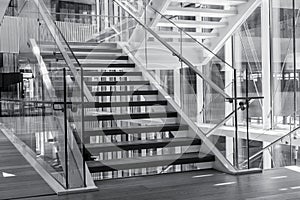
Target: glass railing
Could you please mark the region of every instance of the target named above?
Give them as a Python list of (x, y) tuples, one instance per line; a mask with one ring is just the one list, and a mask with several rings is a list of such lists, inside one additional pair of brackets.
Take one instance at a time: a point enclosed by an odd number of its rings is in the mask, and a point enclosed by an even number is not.
[(277, 168), (291, 166), (298, 166), (299, 164), (299, 137), (299, 131), (300, 127), (296, 128), (273, 141), (274, 142), (265, 143), (263, 148), (251, 156), (250, 159), (240, 163), (241, 167), (246, 167), (250, 161), (250, 165), (255, 165), (263, 169)]
[(83, 80), (83, 71), (80, 63), (70, 47), (66, 38), (53, 19), (45, 5), (44, 1), (37, 1), (34, 0), (26, 2), (18, 14), (18, 18), (5, 16), (1, 30), (1, 40), (16, 41), (7, 46), (9, 52), (18, 53), (19, 71), (24, 72), (23, 85), (19, 86), (24, 90), (24, 95), (12, 98), (8, 95), (2, 94), (1, 98), (2, 106), (2, 114), (1, 121), (16, 137), (30, 148), (31, 154), (64, 189), (75, 189), (95, 186), (86, 167), (86, 159), (90, 159), (83, 144), (83, 137), (84, 125), (83, 121), (84, 111), (84, 102), (93, 101), (92, 95)]
[[(74, 131), (72, 132), (69, 126), (68, 119), (73, 112), (70, 106), (72, 102), (68, 100), (70, 95), (70, 90), (64, 85), (68, 77), (63, 75), (63, 71), (57, 71), (49, 73), (51, 80), (55, 79), (54, 88), (50, 89), (45, 81), (49, 78), (48, 75), (41, 75), (38, 70), (39, 66), (35, 64), (29, 64), (35, 72), (33, 78), (27, 79), (29, 85), (39, 85), (39, 89), (32, 92), (30, 86), (24, 88), (24, 98), (19, 97), (11, 98), (7, 97), (3, 93), (1, 100), (1, 122), (10, 133), (17, 137), (21, 142), (22, 147), (28, 147), (24, 150), (33, 158), (62, 186), (66, 189), (84, 187), (82, 167), (84, 164), (78, 165), (79, 162), (83, 162), (82, 158), (76, 157), (76, 147), (72, 142), (75, 135)], [(51, 93), (57, 97), (49, 97)], [(78, 153), (77, 156), (82, 154)]]

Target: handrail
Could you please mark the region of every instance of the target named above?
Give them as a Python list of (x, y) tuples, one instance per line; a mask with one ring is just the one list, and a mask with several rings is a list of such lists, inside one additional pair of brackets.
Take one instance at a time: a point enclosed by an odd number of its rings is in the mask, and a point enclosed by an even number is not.
[(210, 49), (200, 42), (195, 38), (188, 33), (182, 28), (180, 27), (174, 22), (161, 13), (156, 9), (149, 5), (149, 6), (153, 11), (157, 13), (178, 29), (186, 35), (191, 39), (197, 43), (205, 49), (212, 54), (221, 61), (230, 67), (230, 68), (234, 69), (236, 69), (232, 66), (219, 56), (212, 52)]
[[(300, 129), (300, 126), (296, 128), (289, 132), (283, 136), (277, 139), (268, 145), (266, 146), (261, 150), (253, 155), (249, 158), (249, 162), (250, 161), (254, 159), (265, 151), (270, 147), (274, 145), (278, 142), (285, 138), (286, 137), (290, 135), (296, 131)], [(248, 160), (246, 160), (239, 165), (245, 165), (248, 161)]]
[(58, 28), (59, 33), (62, 37), (67, 46), (70, 50), (75, 59), (76, 62), (79, 63), (79, 68), (80, 66), (82, 70), (82, 67), (70, 47), (68, 43), (66, 40), (58, 27), (51, 17), (51, 16), (43, 0), (41, 1), (37, 0), (33, 0), (39, 10), (40, 13), (45, 22), (45, 23), (48, 28), (58, 47), (64, 59), (70, 70), (73, 74), (78, 85), (78, 87), (82, 89), (88, 101), (94, 101), (94, 98), (85, 83), (83, 83), (83, 88), (80, 86), (82, 85), (81, 81), (81, 77), (78, 73), (76, 69), (63, 44), (59, 38), (54, 27), (56, 27), (57, 30)]
[(188, 66), (216, 91), (221, 94), (224, 98), (230, 98), (230, 96), (226, 93), (217, 85), (207, 77), (202, 74), (203, 73), (189, 61), (184, 57), (182, 57), (180, 53), (177, 51), (171, 46), (166, 42), (157, 34), (152, 29), (147, 26), (136, 16), (118, 0), (114, 0), (121, 8), (134, 18), (136, 22), (140, 25), (152, 35), (162, 44), (169, 50), (171, 51), (173, 55), (177, 57), (177, 58)]

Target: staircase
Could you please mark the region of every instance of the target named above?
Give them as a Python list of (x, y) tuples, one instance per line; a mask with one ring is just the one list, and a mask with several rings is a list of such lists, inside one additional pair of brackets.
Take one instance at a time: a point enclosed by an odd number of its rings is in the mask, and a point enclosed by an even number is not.
[[(82, 138), (86, 149), (85, 157), (90, 171), (95, 180), (99, 180), (134, 176), (186, 171), (212, 168), (215, 160), (214, 155), (200, 152), (202, 141), (196, 135), (191, 133), (190, 127), (186, 124), (154, 85), (150, 81), (145, 79), (143, 75), (122, 51), (116, 43), (70, 43), (71, 48), (84, 69), (84, 81), (94, 98), (94, 102), (85, 102), (85, 130)], [(54, 72), (66, 66), (62, 60), (62, 56), (57, 52), (53, 52), (53, 43), (43, 43), (41, 47), (41, 55), (48, 68), (48, 72)], [(61, 77), (51, 76), (52, 82), (59, 97), (62, 93)], [(69, 123), (77, 123), (80, 119), (75, 113), (73, 118), (69, 118)], [(71, 72), (67, 71), (71, 81), (75, 80)], [(71, 101), (73, 95), (72, 92), (68, 94)], [(68, 82), (69, 87), (73, 82)]]

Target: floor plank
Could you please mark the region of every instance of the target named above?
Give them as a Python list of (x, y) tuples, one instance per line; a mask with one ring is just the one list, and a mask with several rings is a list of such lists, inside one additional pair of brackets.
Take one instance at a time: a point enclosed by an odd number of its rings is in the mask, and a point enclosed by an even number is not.
[(55, 193), (31, 166), (26, 160), (18, 151), (14, 146), (4, 135), (0, 130), (0, 200), (5, 199), (10, 199), (28, 197), (38, 196), (45, 195), (54, 195)]
[(95, 199), (106, 200), (189, 200), (236, 200), (249, 199), (253, 200), (270, 199), (277, 199), (284, 200), (299, 199), (300, 195), (300, 173), (284, 168), (273, 170), (267, 170), (261, 174), (257, 174), (238, 176), (233, 176), (212, 170), (207, 170), (181, 173), (169, 174), (157, 176), (137, 177), (125, 179), (109, 180), (97, 182), (99, 187), (99, 191), (91, 193), (70, 195), (66, 196), (56, 196), (33, 198), (33, 200), (65, 200), (69, 199), (76, 200), (91, 200)]

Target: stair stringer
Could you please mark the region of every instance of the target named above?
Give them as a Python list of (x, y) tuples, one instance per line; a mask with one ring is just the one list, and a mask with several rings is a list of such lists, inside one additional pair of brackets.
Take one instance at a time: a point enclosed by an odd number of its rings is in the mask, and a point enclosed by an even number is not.
[(159, 92), (160, 96), (161, 96), (166, 100), (168, 101), (168, 105), (169, 109), (173, 109), (174, 110), (178, 113), (178, 117), (180, 121), (180, 123), (187, 124), (189, 127), (188, 134), (193, 137), (197, 135), (202, 141), (201, 150), (202, 153), (209, 153), (214, 155), (216, 159), (214, 166), (214, 168), (220, 171), (231, 174), (237, 174), (238, 172), (235, 168), (222, 154), (210, 140), (205, 135), (205, 133), (200, 130), (197, 126), (182, 110), (179, 106), (165, 91), (160, 85), (149, 73), (143, 66), (134, 56), (127, 47), (123, 44), (119, 44), (123, 51), (128, 55), (130, 60), (136, 64), (136, 66), (137, 70), (141, 71), (145, 79), (150, 81), (151, 85), (156, 88)]
[[(222, 19), (221, 22), (226, 22), (229, 24), (225, 27), (220, 29), (216, 29), (211, 32), (212, 34), (215, 33), (219, 33), (219, 37), (212, 40), (208, 40), (211, 44), (209, 45), (209, 49), (215, 54), (217, 54), (222, 47), (223, 47), (226, 42), (234, 33), (251, 15), (256, 9), (259, 5), (261, 5), (262, 0), (249, 0), (248, 2), (237, 6), (238, 14), (234, 16), (227, 18)], [(202, 63), (202, 65), (206, 65), (213, 57), (213, 54), (210, 54)]]

